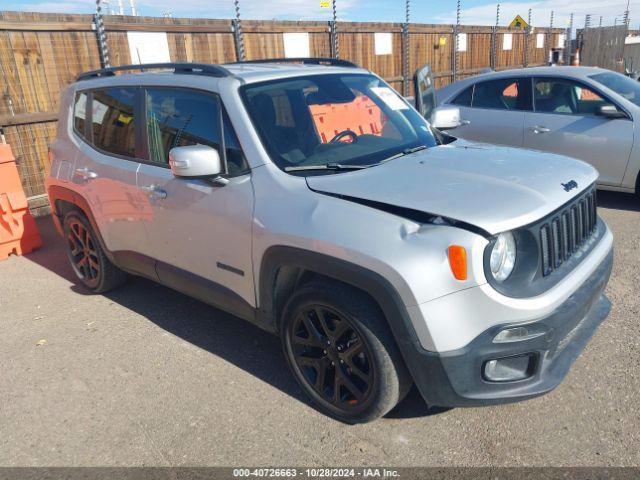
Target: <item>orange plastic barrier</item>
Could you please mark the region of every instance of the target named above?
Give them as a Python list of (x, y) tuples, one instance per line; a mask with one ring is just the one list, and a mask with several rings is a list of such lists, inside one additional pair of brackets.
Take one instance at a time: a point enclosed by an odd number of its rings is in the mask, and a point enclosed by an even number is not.
[[(352, 102), (340, 104), (331, 104), (309, 105), (316, 128), (321, 137), (322, 143), (327, 143), (336, 135), (345, 130), (353, 130), (357, 135), (369, 134), (380, 136), (384, 125), (384, 117), (380, 108), (372, 101), (367, 96), (361, 95)], [(350, 141), (350, 137), (346, 138)]]
[(40, 235), (34, 220), (29, 211), (27, 200), (22, 187), (10, 145), (0, 144), (0, 260), (7, 258), (11, 253), (20, 255), (28, 253), (42, 246)]

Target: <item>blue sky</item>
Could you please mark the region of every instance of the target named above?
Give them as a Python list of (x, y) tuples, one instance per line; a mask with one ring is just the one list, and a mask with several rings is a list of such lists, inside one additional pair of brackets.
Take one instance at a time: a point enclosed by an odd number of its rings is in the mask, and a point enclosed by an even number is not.
[[(583, 26), (585, 13), (591, 13), (596, 24), (602, 14), (604, 24), (613, 24), (617, 16), (619, 22), (626, 7), (627, 0), (513, 0), (501, 2), (501, 24), (507, 24), (518, 13), (526, 19), (528, 8), (532, 9), (534, 26), (548, 26), (551, 9), (555, 11), (555, 26), (567, 26), (570, 12), (576, 13), (576, 25)], [(320, 0), (239, 0), (243, 18), (251, 19), (326, 20), (330, 18), (330, 9), (320, 9)], [(134, 0), (139, 14), (159, 16), (169, 12), (172, 16), (222, 18), (231, 18), (234, 13), (233, 0)], [(353, 21), (386, 21), (401, 22), (404, 17), (404, 0), (338, 0), (339, 19)], [(17, 10), (74, 13), (92, 13), (95, 8), (95, 0), (0, 0), (0, 10)], [(455, 21), (455, 0), (412, 0), (412, 21), (424, 23), (451, 23)], [(490, 25), (495, 22), (496, 1), (483, 0), (462, 0), (462, 23)], [(637, 27), (640, 22), (640, 0), (631, 0), (630, 5), (632, 27)], [(110, 7), (117, 10), (119, 0), (108, 0)], [(121, 0), (125, 7), (125, 12), (129, 12), (129, 0)]]

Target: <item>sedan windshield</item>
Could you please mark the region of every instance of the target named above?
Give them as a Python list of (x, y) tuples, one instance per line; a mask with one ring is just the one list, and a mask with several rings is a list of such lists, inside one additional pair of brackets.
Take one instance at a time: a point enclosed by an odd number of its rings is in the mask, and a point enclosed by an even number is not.
[(590, 76), (590, 78), (615, 92), (627, 100), (640, 107), (640, 83), (622, 74), (614, 72), (605, 72)]
[(242, 96), (247, 109), (266, 149), (275, 163), (285, 171), (334, 173), (372, 166), (393, 157), (414, 151), (419, 147), (430, 147), (436, 145), (436, 141), (426, 121), (395, 92), (386, 84), (375, 76), (366, 74), (325, 74), (253, 84), (242, 87)]

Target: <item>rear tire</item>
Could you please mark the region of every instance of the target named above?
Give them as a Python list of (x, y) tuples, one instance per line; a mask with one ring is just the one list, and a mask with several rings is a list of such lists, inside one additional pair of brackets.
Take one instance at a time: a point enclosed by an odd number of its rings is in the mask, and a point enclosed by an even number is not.
[(66, 253), (74, 272), (82, 284), (94, 293), (103, 293), (120, 286), (127, 280), (127, 275), (110, 261), (106, 256), (94, 231), (86, 217), (80, 211), (70, 211), (64, 216), (63, 227), (66, 244)]
[(296, 379), (305, 392), (323, 413), (347, 423), (363, 423), (372, 421), (386, 414), (404, 398), (413, 384), (384, 316), (375, 301), (360, 291), (346, 284), (315, 281), (299, 288), (290, 299), (285, 307), (281, 335), (285, 356)]

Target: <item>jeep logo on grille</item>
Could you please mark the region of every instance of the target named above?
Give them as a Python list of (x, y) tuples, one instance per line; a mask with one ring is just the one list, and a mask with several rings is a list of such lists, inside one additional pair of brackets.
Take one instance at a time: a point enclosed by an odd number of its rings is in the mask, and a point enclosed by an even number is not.
[(574, 180), (570, 180), (569, 182), (565, 183), (561, 183), (561, 184), (566, 192), (568, 192), (573, 189), (578, 187), (578, 183)]

